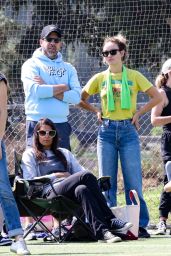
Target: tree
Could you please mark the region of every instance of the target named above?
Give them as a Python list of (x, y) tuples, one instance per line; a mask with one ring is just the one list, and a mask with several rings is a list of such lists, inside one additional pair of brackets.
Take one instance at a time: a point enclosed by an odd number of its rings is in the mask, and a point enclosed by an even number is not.
[[(126, 35), (129, 41), (129, 57), (126, 63), (130, 66), (137, 69), (141, 68), (149, 70), (154, 78), (159, 69), (162, 60), (170, 56), (171, 43), (170, 34), (170, 26), (171, 10), (170, 5), (171, 1), (153, 0), (133, 0), (110, 0), (106, 1), (84, 0), (29, 0), (25, 1), (17, 0), (0, 1), (1, 8), (0, 17), (1, 23), (0, 27), (1, 35), (0, 39), (2, 47), (0, 52), (1, 68), (11, 74), (10, 78), (14, 77), (20, 80), (20, 71), (22, 63), (31, 56), (33, 52), (39, 45), (40, 30), (47, 24), (58, 24), (61, 28), (63, 32), (65, 45), (66, 49), (72, 45), (72, 56), (79, 54), (77, 47), (80, 43), (86, 45), (87, 55), (91, 58), (99, 58), (99, 69), (103, 66), (100, 55), (103, 39), (108, 35), (114, 35), (120, 32)], [(24, 14), (22, 19), (19, 23), (18, 18), (22, 11)], [(25, 20), (25, 16), (30, 18)], [(68, 54), (67, 58), (70, 58)]]

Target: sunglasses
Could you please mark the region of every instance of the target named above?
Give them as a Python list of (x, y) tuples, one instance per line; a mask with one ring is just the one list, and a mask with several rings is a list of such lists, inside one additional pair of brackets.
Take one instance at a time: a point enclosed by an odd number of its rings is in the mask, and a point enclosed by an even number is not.
[(46, 37), (48, 38), (44, 38), (44, 40), (51, 43), (51, 42), (58, 43), (62, 40), (60, 38), (56, 38)]
[(56, 133), (56, 130), (44, 131), (46, 130), (40, 130), (36, 132), (40, 135), (38, 136), (45, 137), (47, 135), (52, 138), (55, 137)]
[(118, 51), (121, 51), (118, 49), (113, 49), (109, 51), (106, 51), (102, 52), (102, 56), (104, 57), (108, 57), (109, 54), (113, 56), (117, 54)]

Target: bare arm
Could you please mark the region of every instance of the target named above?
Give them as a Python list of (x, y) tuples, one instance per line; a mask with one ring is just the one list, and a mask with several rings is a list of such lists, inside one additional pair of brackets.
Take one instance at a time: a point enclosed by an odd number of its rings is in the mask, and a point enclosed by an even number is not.
[(81, 98), (81, 102), (77, 105), (80, 107), (87, 110), (88, 111), (95, 113), (96, 113), (97, 117), (100, 122), (102, 121), (101, 116), (101, 110), (93, 106), (89, 103), (88, 104), (88, 100), (90, 96), (87, 92), (83, 91), (82, 90)]
[(66, 178), (70, 176), (71, 174), (68, 172), (53, 172), (55, 173), (48, 174), (41, 176), (36, 176), (32, 179), (37, 180), (39, 180), (41, 178), (47, 178), (51, 179), (51, 181), (55, 180), (57, 178)]
[(162, 126), (166, 124), (171, 123), (171, 116), (161, 116), (161, 114), (163, 110), (163, 109), (168, 103), (168, 99), (164, 91), (162, 90), (160, 90), (160, 93), (162, 97), (162, 102), (161, 102), (152, 109), (151, 116), (151, 121), (152, 125), (157, 126)]
[(4, 81), (1, 81), (0, 84), (0, 159), (2, 158), (2, 154), (1, 141), (4, 135), (5, 131), (6, 124), (7, 118), (7, 86)]
[(57, 177), (55, 178), (65, 178), (70, 176), (71, 174), (68, 172), (56, 172), (53, 174)]
[(151, 110), (151, 109), (162, 101), (162, 97), (159, 92), (155, 87), (151, 87), (151, 88), (146, 91), (146, 92), (150, 98), (151, 98), (149, 102), (147, 103), (136, 112), (133, 117), (132, 122), (134, 125), (135, 123), (136, 128), (139, 129), (139, 122), (138, 124), (139, 118), (140, 116)]

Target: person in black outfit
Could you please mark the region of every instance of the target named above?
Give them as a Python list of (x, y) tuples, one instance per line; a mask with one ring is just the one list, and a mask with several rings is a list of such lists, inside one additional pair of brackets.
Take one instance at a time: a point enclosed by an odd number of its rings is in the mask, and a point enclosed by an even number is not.
[(54, 193), (50, 185), (46, 185), (43, 189), (42, 194), (43, 197), (50, 198), (56, 197), (56, 194), (65, 196), (75, 201), (80, 203), (84, 212), (85, 216), (92, 228), (97, 239), (109, 243), (120, 242), (121, 238), (115, 235), (110, 231), (112, 230), (117, 233), (128, 230), (132, 225), (132, 223), (126, 222), (116, 218), (108, 206), (106, 201), (98, 185), (96, 177), (91, 173), (83, 168), (78, 162), (69, 150), (62, 148), (58, 148), (58, 135), (54, 123), (49, 119), (45, 118), (40, 120), (35, 127), (34, 131), (33, 148), (29, 148), (23, 153), (22, 162), (23, 175), (25, 179), (33, 179), (39, 177), (47, 177), (51, 179), (56, 193)]
[[(158, 75), (156, 79), (156, 85), (163, 99), (161, 103), (160, 103), (152, 109), (151, 117), (151, 121), (154, 126), (162, 126), (163, 130), (161, 138), (161, 155), (163, 160), (164, 168), (164, 184), (165, 186), (168, 182), (168, 177), (167, 175), (171, 166), (171, 59), (168, 59), (163, 65), (161, 70), (161, 74)], [(168, 218), (168, 215), (171, 210), (171, 193), (168, 193), (164, 190), (162, 191), (160, 201), (159, 208), (160, 220), (158, 224), (158, 229), (156, 233), (157, 234), (166, 234), (166, 228), (167, 230), (166, 222)]]

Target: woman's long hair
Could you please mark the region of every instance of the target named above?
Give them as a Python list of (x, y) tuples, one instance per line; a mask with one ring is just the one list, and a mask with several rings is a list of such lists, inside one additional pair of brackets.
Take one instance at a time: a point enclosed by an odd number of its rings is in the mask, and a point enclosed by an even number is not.
[[(56, 128), (54, 124), (51, 120), (47, 118), (44, 118), (39, 120), (34, 129), (34, 134), (33, 147), (35, 151), (36, 158), (38, 161), (42, 161), (42, 160), (46, 159), (46, 154), (45, 154), (43, 145), (40, 143), (39, 138), (38, 132), (43, 125), (47, 125), (51, 127), (53, 131), (57, 129)], [(62, 152), (58, 149), (58, 140), (59, 142), (58, 132), (56, 131), (56, 134), (52, 141), (52, 144), (50, 149), (63, 164), (66, 170), (67, 170), (67, 162), (66, 158)]]
[(7, 87), (7, 93), (9, 97), (10, 92), (10, 88), (9, 83), (6, 77), (3, 73), (2, 74), (0, 70), (0, 76), (1, 78), (5, 83)]
[(165, 86), (167, 82), (168, 78), (168, 74), (163, 75), (165, 74), (160, 74), (156, 77), (155, 84), (158, 89), (159, 89)]

